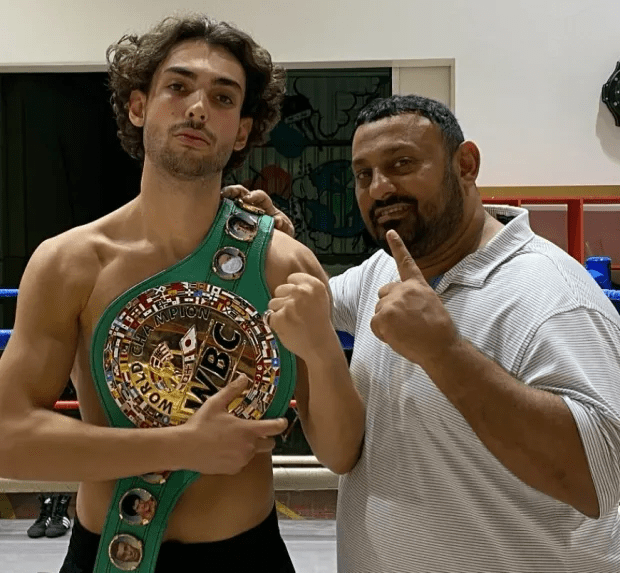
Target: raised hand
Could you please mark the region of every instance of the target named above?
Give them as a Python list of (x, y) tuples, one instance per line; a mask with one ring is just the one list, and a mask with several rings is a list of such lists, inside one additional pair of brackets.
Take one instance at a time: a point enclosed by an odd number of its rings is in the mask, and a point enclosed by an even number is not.
[(300, 272), (289, 275), (287, 282), (277, 287), (268, 306), (273, 312), (269, 317), (269, 325), (276, 333), (286, 348), (307, 362), (315, 359), (321, 355), (321, 350), (324, 346), (335, 334), (331, 322), (331, 304), (326, 285), (319, 279), (309, 274)]
[(429, 285), (397, 232), (391, 229), (385, 236), (397, 266), (401, 281), (385, 285), (378, 291), (379, 299), (370, 326), (375, 336), (407, 359), (424, 367), (443, 359), (446, 351), (459, 340), (459, 334), (449, 314), (434, 291)]
[(275, 228), (285, 233), (294, 238), (295, 234), (295, 229), (290, 219), (280, 210), (276, 208), (268, 194), (261, 190), (250, 191), (241, 185), (232, 185), (223, 188), (221, 191), (222, 196), (231, 199), (241, 198), (246, 203), (264, 210), (269, 215), (274, 217)]
[(271, 452), (275, 445), (274, 437), (286, 430), (288, 422), (285, 418), (258, 420), (249, 420), (241, 419), (228, 412), (228, 405), (247, 388), (249, 380), (244, 374), (240, 374), (237, 378), (208, 399), (186, 423), (184, 429), (187, 433), (186, 442), (188, 453), (188, 469), (205, 474), (236, 474), (248, 464), (256, 454)]

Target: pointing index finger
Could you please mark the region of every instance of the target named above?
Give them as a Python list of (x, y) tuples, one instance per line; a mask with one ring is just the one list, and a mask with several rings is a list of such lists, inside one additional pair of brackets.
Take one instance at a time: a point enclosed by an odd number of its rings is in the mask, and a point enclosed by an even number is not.
[(386, 233), (386, 239), (390, 248), (393, 257), (396, 263), (399, 274), (402, 281), (414, 278), (421, 280), (425, 280), (414, 260), (401, 238), (396, 231), (392, 229)]

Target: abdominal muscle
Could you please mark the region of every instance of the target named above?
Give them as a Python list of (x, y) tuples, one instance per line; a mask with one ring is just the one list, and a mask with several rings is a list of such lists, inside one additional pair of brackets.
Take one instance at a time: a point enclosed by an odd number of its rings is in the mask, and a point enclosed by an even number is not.
[[(169, 518), (164, 540), (172, 540), (188, 543), (215, 541), (230, 538), (259, 524), (264, 520), (273, 508), (274, 501), (271, 456), (267, 454), (259, 454), (239, 473), (233, 476), (204, 475), (188, 487), (177, 503)], [(97, 534), (101, 534), (116, 482), (81, 483), (78, 491), (76, 512), (81, 523), (85, 528)]]

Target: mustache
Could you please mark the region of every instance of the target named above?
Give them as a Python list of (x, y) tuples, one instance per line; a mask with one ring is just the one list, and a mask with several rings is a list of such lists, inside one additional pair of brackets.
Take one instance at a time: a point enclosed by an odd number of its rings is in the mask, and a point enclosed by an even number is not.
[(392, 196), (384, 200), (379, 200), (374, 203), (371, 208), (370, 213), (370, 218), (372, 223), (376, 225), (377, 219), (377, 210), (394, 205), (399, 204), (408, 204), (412, 205), (417, 209), (418, 205), (418, 201), (416, 198), (407, 196)]
[(189, 120), (182, 123), (176, 125), (170, 128), (170, 133), (172, 136), (176, 132), (185, 129), (190, 129), (202, 132), (210, 143), (214, 143), (216, 139), (215, 134), (210, 130), (206, 126), (203, 122), (196, 121), (192, 120)]

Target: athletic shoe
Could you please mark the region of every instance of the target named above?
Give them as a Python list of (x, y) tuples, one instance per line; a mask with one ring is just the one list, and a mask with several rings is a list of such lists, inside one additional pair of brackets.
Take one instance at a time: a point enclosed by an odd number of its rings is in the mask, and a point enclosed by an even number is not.
[(52, 494), (39, 494), (40, 507), (40, 514), (34, 523), (27, 529), (27, 535), (31, 538), (38, 538), (43, 537), (46, 533), (46, 529), (50, 521), (53, 508), (53, 498)]
[(58, 494), (54, 496), (54, 507), (48, 524), (45, 531), (46, 537), (51, 538), (59, 537), (67, 533), (70, 528), (71, 523), (67, 513), (69, 503), (71, 499), (71, 494)]

